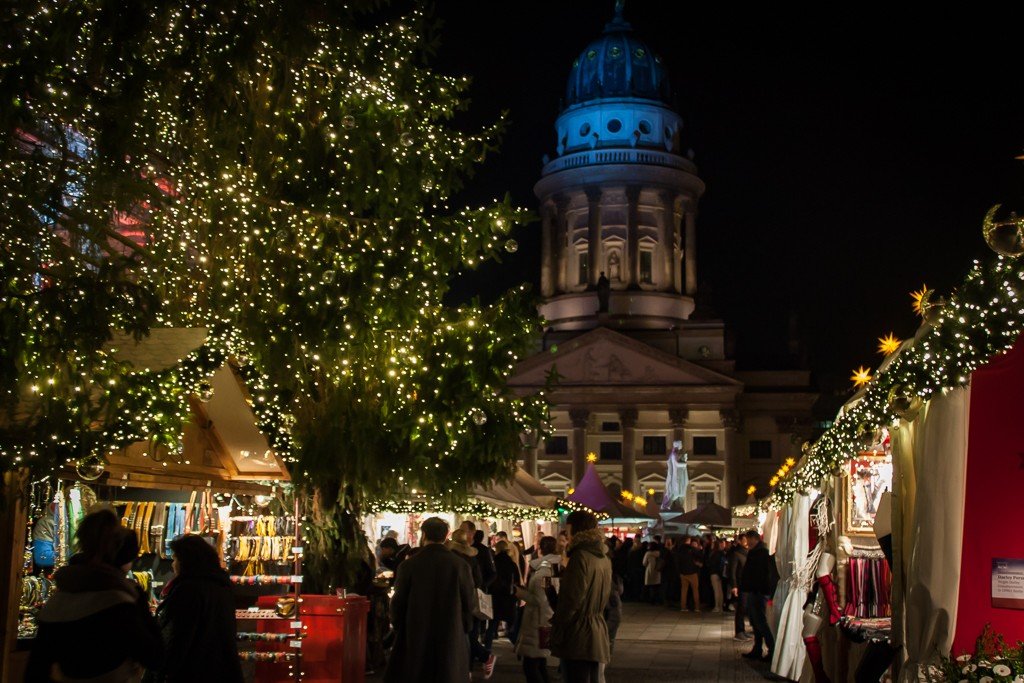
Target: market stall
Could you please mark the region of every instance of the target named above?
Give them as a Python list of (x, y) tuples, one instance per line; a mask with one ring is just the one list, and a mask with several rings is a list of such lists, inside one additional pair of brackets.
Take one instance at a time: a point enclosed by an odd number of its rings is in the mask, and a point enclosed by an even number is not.
[[(831, 428), (808, 449), (798, 465), (779, 477), (777, 488), (765, 502), (768, 518), (795, 514), (800, 496), (822, 497), (836, 502), (835, 531), (826, 535), (826, 553), (814, 558), (815, 575), (837, 582), (835, 619), (828, 608), (823, 612), (837, 629), (821, 627), (816, 638), (836, 641), (832, 654), (826, 646), (822, 673), (834, 680), (876, 680), (891, 668), (900, 681), (947, 680), (951, 656), (972, 652), (987, 623), (993, 635), (985, 652), (964, 661), (979, 667), (979, 676), (993, 668), (992, 661), (1006, 656), (994, 634), (1011, 643), (1024, 638), (1024, 597), (1016, 586), (1024, 585), (1024, 541), (1005, 524), (1019, 515), (1018, 493), (1024, 481), (1019, 452), (1021, 422), (1016, 416), (1024, 396), (1024, 311), (1018, 303), (1024, 271), (1019, 261), (1002, 257), (986, 265), (977, 264), (947, 304), (923, 289), (914, 296), (924, 322), (913, 340), (902, 343), (890, 337), (879, 341), (887, 359), (874, 373), (862, 368), (854, 376), (864, 386), (842, 410)], [(778, 553), (790, 553), (796, 548), (780, 535)], [(786, 676), (796, 671), (777, 662), (773, 670)], [(838, 573), (825, 557), (838, 554)], [(796, 578), (808, 585), (806, 571)]]
[[(52, 574), (71, 558), (76, 524), (96, 505), (108, 505), (139, 538), (140, 552), (130, 575), (155, 604), (162, 588), (173, 576), (167, 544), (182, 533), (205, 536), (217, 549), (237, 585), (239, 603), (255, 602), (257, 593), (298, 596), (301, 582), (301, 529), (289, 489), (289, 472), (257, 425), (246, 386), (236, 366), (227, 361), (211, 374), (207, 390), (188, 399), (190, 415), (178, 446), (139, 442), (100, 458), (85, 458), (24, 484), (24, 506), (11, 505), (21, 519), (9, 528), (12, 575), (5, 612), (4, 654), (5, 680), (16, 680), (35, 631), (35, 614), (53, 591)], [(159, 371), (178, 364), (205, 341), (205, 330), (161, 329), (139, 342), (123, 337), (110, 343), (114, 358), (141, 370)], [(294, 650), (274, 656), (273, 661), (294, 663), (300, 655)]]

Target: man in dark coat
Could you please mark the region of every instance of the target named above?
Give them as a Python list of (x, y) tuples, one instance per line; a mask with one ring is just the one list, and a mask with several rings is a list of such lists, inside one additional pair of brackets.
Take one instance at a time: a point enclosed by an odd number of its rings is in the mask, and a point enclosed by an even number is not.
[[(772, 585), (772, 566), (774, 561), (757, 531), (751, 530), (746, 533), (748, 544), (747, 559), (743, 569), (740, 581), (740, 591), (745, 595), (747, 616), (754, 632), (754, 644), (752, 650), (742, 656), (752, 659), (760, 659), (771, 662), (774, 648), (774, 638), (767, 622), (766, 610), (768, 601), (772, 596), (774, 589)], [(767, 654), (762, 657), (762, 644), (767, 645)]]
[(472, 623), (476, 599), (474, 584), (468, 564), (444, 545), (449, 529), (446, 522), (438, 518), (428, 518), (422, 525), (421, 551), (403, 562), (398, 569), (391, 606), (391, 619), (396, 632), (396, 639), (385, 677), (387, 683), (419, 682), (424, 683), (468, 681), (470, 676), (467, 634)]
[(748, 640), (752, 637), (745, 631), (745, 598), (740, 589), (743, 571), (747, 557), (747, 539), (744, 534), (737, 538), (735, 546), (731, 549), (728, 555), (727, 564), (731, 585), (731, 593), (734, 599), (735, 605), (734, 627), (735, 631), (734, 639), (739, 641)]

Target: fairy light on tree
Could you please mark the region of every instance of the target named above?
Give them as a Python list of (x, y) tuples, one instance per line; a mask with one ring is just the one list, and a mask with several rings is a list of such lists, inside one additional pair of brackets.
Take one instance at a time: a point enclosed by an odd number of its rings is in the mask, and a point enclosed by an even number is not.
[[(307, 493), (311, 567), (330, 584), (342, 576), (345, 553), (360, 542), (357, 518), (364, 505), (413, 487), (435, 498), (457, 500), (474, 484), (510, 476), (522, 441), (545, 417), (542, 397), (517, 398), (504, 383), (538, 331), (531, 293), (520, 287), (493, 305), (444, 306), (450, 276), (512, 249), (508, 233), (527, 216), (506, 200), (462, 209), (451, 202), (476, 164), (495, 148), (503, 122), (475, 131), (460, 130), (451, 119), (466, 106), (467, 79), (430, 70), (432, 23), (419, 9), (398, 19), (372, 2), (215, 5), (185, 2), (119, 15), (88, 2), (74, 2), (59, 13), (43, 2), (19, 2), (17, 42), (0, 63), (4, 127), (1, 213), (12, 242), (4, 261), (4, 329), (22, 345), (4, 351), (2, 373), (8, 406), (17, 405), (28, 386), (37, 386), (45, 409), (4, 456), (5, 466), (28, 459), (47, 464), (126, 444), (143, 435), (174, 443), (187, 415), (187, 394), (198, 393), (214, 368), (233, 357), (254, 384), (254, 409)], [(121, 368), (101, 347), (112, 328), (141, 332), (154, 325), (209, 327), (210, 342), (180, 367), (162, 374)], [(41, 221), (40, 210), (57, 189), (65, 198)], [(32, 147), (22, 137), (46, 132), (46, 142)], [(85, 142), (74, 156), (69, 130)]]

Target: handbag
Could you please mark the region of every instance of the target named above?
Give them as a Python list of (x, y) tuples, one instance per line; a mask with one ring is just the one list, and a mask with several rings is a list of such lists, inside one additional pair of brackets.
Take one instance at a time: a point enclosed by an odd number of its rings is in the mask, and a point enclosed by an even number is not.
[(475, 615), (478, 619), (485, 620), (489, 620), (493, 618), (493, 605), (491, 596), (480, 589), (477, 589), (477, 607)]
[(551, 626), (542, 626), (538, 628), (538, 648), (542, 650), (550, 650)]

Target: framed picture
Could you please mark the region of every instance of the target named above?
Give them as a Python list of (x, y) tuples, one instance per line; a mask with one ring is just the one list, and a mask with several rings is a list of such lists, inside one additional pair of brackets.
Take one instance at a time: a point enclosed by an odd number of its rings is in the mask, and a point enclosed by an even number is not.
[(893, 469), (891, 457), (886, 455), (863, 453), (849, 463), (844, 474), (844, 522), (846, 535), (872, 536), (874, 521), (883, 492), (891, 490)]

